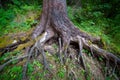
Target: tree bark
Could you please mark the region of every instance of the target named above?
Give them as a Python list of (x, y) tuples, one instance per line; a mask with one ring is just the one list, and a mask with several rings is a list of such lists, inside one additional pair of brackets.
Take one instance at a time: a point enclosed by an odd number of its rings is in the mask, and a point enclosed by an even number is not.
[(91, 36), (81, 31), (74, 26), (72, 22), (68, 19), (66, 7), (66, 0), (43, 0), (43, 9), (41, 17), (41, 21), (40, 19), (41, 22), (37, 27), (33, 33), (33, 36), (31, 37), (35, 38), (43, 32), (50, 28), (52, 28), (57, 34), (62, 36), (66, 39), (70, 38), (70, 36), (74, 37), (78, 35), (79, 35), (92, 41), (96, 41), (101, 39), (97, 38), (94, 38)]

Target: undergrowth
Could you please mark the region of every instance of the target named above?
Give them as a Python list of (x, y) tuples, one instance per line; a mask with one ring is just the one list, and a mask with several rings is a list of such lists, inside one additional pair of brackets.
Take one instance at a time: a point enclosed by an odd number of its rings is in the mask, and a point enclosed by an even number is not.
[[(37, 24), (39, 19), (38, 19), (41, 13), (41, 6), (36, 4), (37, 5), (30, 4), (32, 5), (28, 4), (22, 4), (19, 6), (17, 5), (21, 3), (19, 2), (17, 2), (19, 3), (15, 3), (14, 5), (8, 3), (6, 6), (7, 7), (3, 7), (1, 8), (0, 6), (0, 36), (2, 36), (6, 34), (19, 32), (23, 31), (27, 31), (28, 30), (33, 26)], [(14, 0), (16, 1), (18, 0)]]

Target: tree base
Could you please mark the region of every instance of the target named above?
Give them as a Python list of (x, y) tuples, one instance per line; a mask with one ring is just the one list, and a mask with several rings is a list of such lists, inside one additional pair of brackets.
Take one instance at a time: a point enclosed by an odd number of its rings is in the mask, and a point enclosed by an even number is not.
[[(48, 70), (50, 72), (47, 74), (52, 75), (53, 75), (54, 72), (58, 72), (53, 69), (51, 69), (51, 63), (52, 65), (57, 67), (57, 65), (58, 65), (66, 68), (62, 68), (67, 72), (65, 72), (66, 76), (65, 78), (70, 79), (77, 79), (79, 76), (78, 72), (80, 69), (80, 73), (83, 69), (84, 73), (84, 76), (80, 76), (84, 79), (87, 78), (91, 75), (92, 79), (98, 79), (98, 75), (101, 77), (99, 78), (105, 80), (105, 77), (110, 76), (112, 76), (116, 78), (114, 79), (118, 79), (118, 78), (115, 73), (117, 69), (119, 72), (119, 58), (118, 58), (111, 53), (104, 51), (106, 50), (101, 49), (93, 44), (94, 43), (90, 43), (90, 41), (78, 35), (78, 36), (70, 38), (68, 46), (63, 45), (62, 36), (60, 37), (53, 32), (52, 29), (50, 29), (40, 35), (40, 36), (35, 39), (30, 41), (28, 39), (28, 43), (33, 43), (29, 48), (26, 48), (26, 53), (24, 56), (13, 59), (7, 62), (0, 66), (0, 71), (2, 71), (5, 66), (6, 66), (15, 60), (17, 60), (21, 61), (21, 59), (26, 58), (28, 58), (26, 62), (23, 67), (23, 78), (24, 80), (28, 78), (29, 78), (26, 73), (27, 73), (28, 65), (29, 62), (30, 64), (34, 57), (35, 61), (36, 59), (40, 61), (40, 63), (44, 65), (44, 70)], [(87, 57), (89, 56), (85, 54), (84, 50), (88, 50), (91, 54), (88, 54), (92, 56), (91, 57)], [(105, 71), (101, 70), (102, 68), (103, 67), (99, 64), (104, 64), (105, 67), (107, 67)], [(100, 57), (102, 59), (102, 63), (100, 60), (100, 63), (95, 59), (98, 59), (98, 61)], [(59, 61), (54, 61), (53, 58), (57, 59)], [(108, 69), (111, 69), (111, 71), (109, 74)], [(74, 66), (75, 67), (70, 66), (70, 64)], [(52, 34), (52, 35), (50, 34), (51, 32)], [(98, 72), (100, 73), (95, 73)], [(114, 63), (114, 67), (113, 65)], [(59, 66), (58, 68), (60, 68)]]

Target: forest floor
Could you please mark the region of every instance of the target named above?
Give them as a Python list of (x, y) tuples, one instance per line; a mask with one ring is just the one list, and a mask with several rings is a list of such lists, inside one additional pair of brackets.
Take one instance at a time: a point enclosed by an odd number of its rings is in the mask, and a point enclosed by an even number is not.
[[(66, 61), (66, 64), (64, 65), (60, 64), (60, 61), (57, 54), (58, 50), (58, 42), (54, 42), (54, 44), (45, 44), (45, 46), (46, 52), (45, 52), (48, 64), (51, 71), (45, 70), (43, 64), (41, 54), (37, 57), (36, 56), (31, 58), (30, 62), (28, 63), (27, 78), (30, 80), (72, 80), (73, 78), (79, 80), (86, 80), (84, 79), (91, 80), (115, 80), (117, 75), (120, 75), (120, 74), (115, 73), (112, 73), (112, 69), (113, 68), (109, 67), (109, 73), (112, 74), (108, 76), (107, 73), (108, 73), (106, 65), (104, 62), (104, 60), (102, 57), (94, 58), (90, 51), (85, 50), (81, 51), (83, 52), (83, 56), (87, 70), (88, 75), (89, 76), (85, 77), (85, 71), (82, 67), (78, 61), (76, 57), (76, 52), (77, 54), (78, 50), (74, 50), (74, 46), (70, 46), (70, 50), (72, 54), (69, 54), (69, 56)], [(28, 10), (24, 15), (18, 14), (17, 15), (12, 22), (10, 23), (14, 25), (7, 26), (7, 28), (0, 29), (1, 30), (0, 39), (0, 65), (1, 65), (13, 58), (22, 56), (26, 54), (25, 49), (31, 44), (29, 44), (26, 42), (23, 41), (27, 39), (28, 37), (28, 40), (34, 28), (34, 26), (36, 26), (39, 21), (39, 18), (41, 11), (36, 10), (38, 11), (37, 12), (33, 10)], [(109, 44), (111, 39), (106, 35), (103, 33), (103, 29), (102, 29), (99, 27), (95, 25), (97, 24), (90, 20), (91, 21), (86, 20), (86, 21), (81, 22), (81, 24), (77, 24), (77, 23), (73, 21), (73, 22), (77, 27), (86, 32), (94, 36), (98, 36), (102, 38), (102, 41), (104, 45), (103, 48), (116, 53), (117, 51), (117, 54), (115, 55), (119, 56), (120, 51), (119, 47), (118, 47), (115, 46), (115, 49), (113, 44)], [(8, 65), (1, 71), (0, 72), (0, 80), (21, 80), (23, 75), (23, 66), (24, 66), (27, 59), (23, 59), (18, 62), (18, 60), (12, 62)], [(19, 41), (24, 43), (20, 43), (14, 50), (7, 49), (5, 50), (2, 50), (3, 48), (11, 44), (11, 43), (15, 43), (19, 42)], [(70, 12), (71, 10), (68, 11), (70, 19), (72, 20), (72, 16)], [(13, 26), (16, 25), (15, 27), (10, 27)], [(11, 23), (14, 22), (15, 24)], [(120, 71), (115, 71), (118, 72)], [(4, 51), (4, 55), (3, 53)]]
[[(69, 52), (67, 60), (65, 65), (60, 64), (60, 60), (57, 54), (58, 52), (58, 42), (51, 43), (51, 42), (47, 44), (45, 44), (44, 48), (46, 52), (45, 51), (47, 61), (49, 65), (50, 71), (48, 70), (44, 70), (43, 60), (41, 54), (39, 54), (39, 56), (35, 57), (37, 56), (32, 57), (29, 63), (28, 64), (28, 69), (26, 74), (28, 80), (70, 80), (74, 79), (81, 80), (95, 80), (93, 79), (102, 80), (114, 80), (116, 76), (116, 74), (112, 74), (108, 76), (107, 75), (107, 68), (105, 62), (104, 64), (104, 59), (101, 57), (93, 57), (92, 53), (86, 50), (83, 50), (83, 56), (86, 68), (87, 68), (87, 77), (84, 75), (86, 74), (84, 69), (83, 69), (81, 64), (79, 62), (77, 58), (77, 53), (79, 49), (74, 50), (75, 46), (70, 46), (70, 54)], [(27, 60), (28, 59), (23, 59), (21, 60), (19, 62), (19, 60), (11, 62), (10, 64), (3, 69), (0, 76), (0, 80), (15, 80), (13, 79), (21, 80), (23, 75), (23, 68)], [(12, 43), (16, 43), (19, 41), (23, 41), (27, 39), (30, 35), (32, 32), (33, 28), (32, 27), (29, 31), (29, 32), (12, 33), (4, 36), (0, 38), (2, 42), (1, 41), (0, 48), (5, 47)], [(3, 55), (1, 52), (0, 57), (0, 65), (3, 64), (11, 59), (14, 59), (15, 57), (19, 57), (27, 54), (25, 49), (30, 45), (26, 42), (27, 43), (22, 43), (17, 46), (16, 49), (12, 50), (12, 52), (6, 51)], [(109, 67), (109, 72), (112, 73), (112, 67)]]
[[(60, 64), (60, 61), (56, 53), (58, 52), (58, 44), (56, 43), (53, 44), (46, 44), (45, 46), (45, 50), (46, 48), (47, 52), (45, 52), (48, 63), (51, 71), (43, 70), (44, 66), (43, 67), (42, 58), (40, 54), (38, 57), (33, 57), (30, 61), (28, 65), (27, 78), (30, 80), (64, 80), (68, 79), (70, 80), (74, 78), (80, 80), (85, 80), (85, 75), (84, 77), (85, 72), (83, 68), (82, 68), (80, 64), (77, 60), (76, 55), (77, 50), (72, 49), (75, 47), (71, 46), (71, 53), (73, 53), (68, 55), (71, 57), (67, 58), (67, 61), (65, 65)], [(97, 58), (93, 58), (90, 52), (88, 52), (85, 50), (83, 50), (83, 57), (85, 61), (87, 67), (87, 71), (89, 75), (87, 77), (88, 80), (92, 80), (96, 79), (100, 80), (104, 80), (105, 76), (105, 67), (104, 69), (105, 64), (102, 63), (103, 60), (100, 56), (99, 61)], [(15, 79), (20, 80), (22, 79), (22, 68), (24, 65), (26, 61), (26, 59), (24, 59), (19, 62), (15, 61), (14, 61), (7, 66), (5, 68), (1, 73), (0, 78), (2, 80), (11, 80)], [(0, 64), (2, 64), (7, 61), (15, 57), (16, 56), (21, 56), (26, 54), (24, 49), (28, 46), (24, 44), (21, 44), (12, 52), (5, 53), (0, 59)], [(18, 34), (14, 34), (14, 38), (12, 38), (13, 34), (9, 34), (9, 38), (7, 35), (7, 38), (5, 35), (4, 39), (6, 37), (6, 42), (10, 43), (10, 44), (16, 41), (21, 38), (22, 40), (22, 37), (24, 41), (24, 37), (29, 35), (23, 33), (18, 33)], [(19, 38), (18, 37), (19, 34)], [(16, 35), (16, 39), (15, 37)], [(69, 74), (69, 78), (68, 76)], [(4, 42), (5, 44), (5, 41)]]

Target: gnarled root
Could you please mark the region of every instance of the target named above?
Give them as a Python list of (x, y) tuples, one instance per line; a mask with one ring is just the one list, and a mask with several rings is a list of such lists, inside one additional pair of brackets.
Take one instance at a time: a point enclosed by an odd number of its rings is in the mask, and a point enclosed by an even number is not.
[[(115, 65), (115, 67), (114, 67), (112, 76), (115, 76), (117, 80), (117, 76), (114, 73), (115, 69), (119, 68), (120, 66), (120, 59), (118, 58), (114, 55), (113, 54), (106, 51), (94, 45), (93, 43), (89, 44), (89, 39), (85, 39), (87, 38), (82, 37), (79, 35), (78, 35), (74, 37), (72, 36), (71, 35), (69, 39), (68, 37), (65, 41), (65, 37), (61, 36), (59, 37), (58, 42), (59, 48), (58, 53), (60, 61), (63, 65), (65, 64), (66, 66), (66, 61), (65, 63), (66, 59), (70, 56), (68, 56), (70, 52), (68, 50), (70, 49), (68, 49), (71, 42), (79, 44), (78, 45), (78, 53), (77, 57), (78, 55), (77, 59), (78, 61), (82, 66), (85, 71), (85, 77), (87, 77), (87, 69), (84, 59), (82, 51), (83, 49), (87, 49), (87, 50), (91, 51), (92, 55), (94, 55), (94, 57), (97, 56), (101, 56), (107, 61), (109, 61), (109, 64), (114, 63)], [(15, 58), (7, 62), (0, 66), (0, 71), (7, 65), (16, 60), (19, 60), (27, 57), (28, 59), (23, 68), (23, 80), (27, 79), (26, 75), (28, 63), (30, 62), (31, 57), (36, 57), (41, 54), (43, 58), (43, 61), (44, 69), (46, 69), (50, 71), (52, 74), (52, 72), (49, 67), (49, 63), (47, 62), (46, 55), (44, 51), (44, 45), (50, 40), (51, 40), (52, 37), (56, 36), (51, 29), (47, 30), (41, 35), (43, 36), (38, 37), (35, 42), (35, 44), (28, 48), (26, 52), (27, 54), (28, 55), (23, 55), (25, 56)], [(73, 71), (69, 74), (72, 75), (76, 78), (76, 75), (74, 71)], [(77, 45), (72, 44), (72, 45), (77, 46)], [(58, 39), (58, 34), (57, 37)], [(52, 32), (52, 36), (51, 34)]]
[(109, 52), (108, 52), (105, 50), (104, 50), (93, 44), (89, 44), (87, 40), (83, 39), (83, 44), (84, 48), (90, 51), (90, 48), (92, 48), (93, 54), (97, 56), (101, 56), (105, 58), (106, 60), (110, 60), (109, 61), (114, 63), (118, 65), (119, 67), (120, 65), (120, 59), (113, 54)]
[[(87, 77), (87, 70), (86, 65), (84, 61), (84, 58), (82, 54), (83, 54), (82, 51), (84, 49), (86, 49), (91, 52), (94, 57), (97, 56), (102, 56), (105, 60), (109, 60), (109, 64), (113, 63), (116, 64), (114, 65), (119, 67), (117, 67), (119, 70), (120, 63), (120, 59), (111, 53), (108, 52), (100, 48), (94, 44), (92, 44), (96, 42), (93, 42), (99, 40), (99, 39), (94, 38), (90, 36), (85, 33), (81, 32), (83, 33), (81, 35), (78, 31), (78, 34), (76, 36), (72, 34), (69, 34), (69, 32), (63, 32), (61, 29), (61, 31), (57, 29), (54, 30), (58, 31), (57, 35), (59, 47), (59, 51), (58, 52), (59, 58), (61, 63), (64, 64), (66, 63), (66, 59), (68, 58), (68, 49), (71, 42), (73, 42), (77, 43), (79, 47), (78, 60), (81, 64), (83, 68), (85, 71), (85, 77)], [(52, 35), (47, 33), (46, 35), (46, 32), (52, 33), (53, 32), (51, 28), (49, 31), (49, 29), (43, 34), (45, 34), (43, 38), (39, 39), (38, 40), (35, 45), (37, 46), (35, 47), (39, 50), (37, 51), (41, 53), (43, 57), (44, 67), (47, 68), (45, 67), (49, 68), (46, 58), (44, 51), (44, 49), (42, 48), (46, 42), (52, 38), (54, 35), (55, 37), (54, 32), (52, 36), (50, 36)], [(70, 31), (67, 29), (66, 27), (66, 31)], [(89, 43), (90, 41), (91, 43)]]

